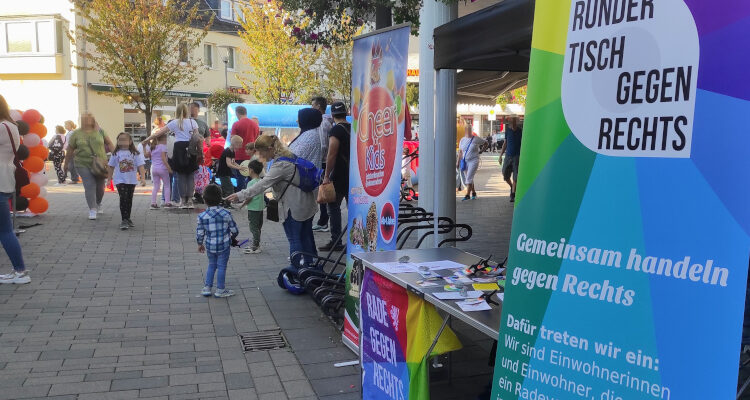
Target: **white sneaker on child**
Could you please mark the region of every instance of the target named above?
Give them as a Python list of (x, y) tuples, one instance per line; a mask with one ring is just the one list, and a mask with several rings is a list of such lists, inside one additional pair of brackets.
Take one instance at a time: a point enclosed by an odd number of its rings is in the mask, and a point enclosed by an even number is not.
[(211, 296), (212, 292), (211, 291), (211, 287), (207, 286), (204, 286), (201, 292), (201, 295), (206, 297)]
[(88, 219), (91, 220), (96, 220), (97, 218), (97, 213), (96, 209), (91, 209), (89, 212)]

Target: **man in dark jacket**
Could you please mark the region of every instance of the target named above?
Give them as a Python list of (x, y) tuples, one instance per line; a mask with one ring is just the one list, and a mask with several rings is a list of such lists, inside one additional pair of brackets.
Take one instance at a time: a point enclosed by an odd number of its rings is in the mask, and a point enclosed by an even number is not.
[(318, 248), (322, 251), (328, 251), (332, 248), (339, 252), (345, 248), (339, 237), (342, 229), (341, 214), (341, 201), (346, 198), (348, 203), (350, 140), (351, 125), (346, 121), (347, 109), (343, 102), (336, 102), (331, 105), (331, 113), (335, 124), (330, 130), (326, 165), (323, 183), (333, 182), (336, 194), (336, 200), (328, 205), (328, 212), (330, 220), (331, 242)]

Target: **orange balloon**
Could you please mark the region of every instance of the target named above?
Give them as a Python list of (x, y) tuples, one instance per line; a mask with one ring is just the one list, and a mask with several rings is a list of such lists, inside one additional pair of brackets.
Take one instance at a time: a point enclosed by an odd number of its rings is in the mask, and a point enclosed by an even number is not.
[(30, 133), (34, 133), (38, 135), (41, 138), (45, 137), (47, 133), (47, 128), (41, 123), (38, 122), (31, 125), (30, 124), (29, 131)]
[(32, 212), (36, 214), (40, 214), (46, 212), (49, 206), (48, 202), (45, 198), (41, 197), (37, 197), (30, 200), (29, 203), (28, 209)]
[(36, 146), (29, 149), (29, 152), (30, 156), (38, 157), (39, 158), (43, 160), (47, 159), (49, 154), (49, 150), (43, 145), (41, 144)]
[(40, 193), (40, 187), (35, 183), (32, 182), (22, 187), (21, 186), (20, 194), (21, 196), (29, 199), (33, 199), (38, 197)]
[(44, 161), (42, 158), (35, 156), (29, 156), (23, 163), (23, 168), (32, 173), (36, 173), (42, 171), (44, 167)]

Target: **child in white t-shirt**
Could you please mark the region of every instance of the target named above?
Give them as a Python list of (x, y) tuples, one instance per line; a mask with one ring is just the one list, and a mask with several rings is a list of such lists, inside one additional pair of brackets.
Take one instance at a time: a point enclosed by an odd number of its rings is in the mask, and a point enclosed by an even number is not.
[(137, 149), (131, 137), (128, 133), (122, 132), (117, 136), (117, 149), (113, 153), (109, 160), (109, 180), (116, 186), (120, 199), (120, 208), (122, 220), (119, 229), (124, 230), (135, 226), (130, 218), (135, 187), (138, 181), (138, 176), (136, 172), (140, 173), (141, 181), (141, 186), (145, 186), (145, 160), (143, 155)]

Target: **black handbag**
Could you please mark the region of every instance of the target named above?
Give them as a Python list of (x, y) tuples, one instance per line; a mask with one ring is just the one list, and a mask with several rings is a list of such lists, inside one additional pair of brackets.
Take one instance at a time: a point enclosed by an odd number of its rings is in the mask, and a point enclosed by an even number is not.
[(271, 221), (276, 222), (280, 222), (279, 207), (279, 202), (286, 192), (291, 184), (296, 174), (296, 168), (295, 166), (292, 178), (289, 181), (287, 185), (278, 199), (268, 199), (266, 203), (266, 218)]

